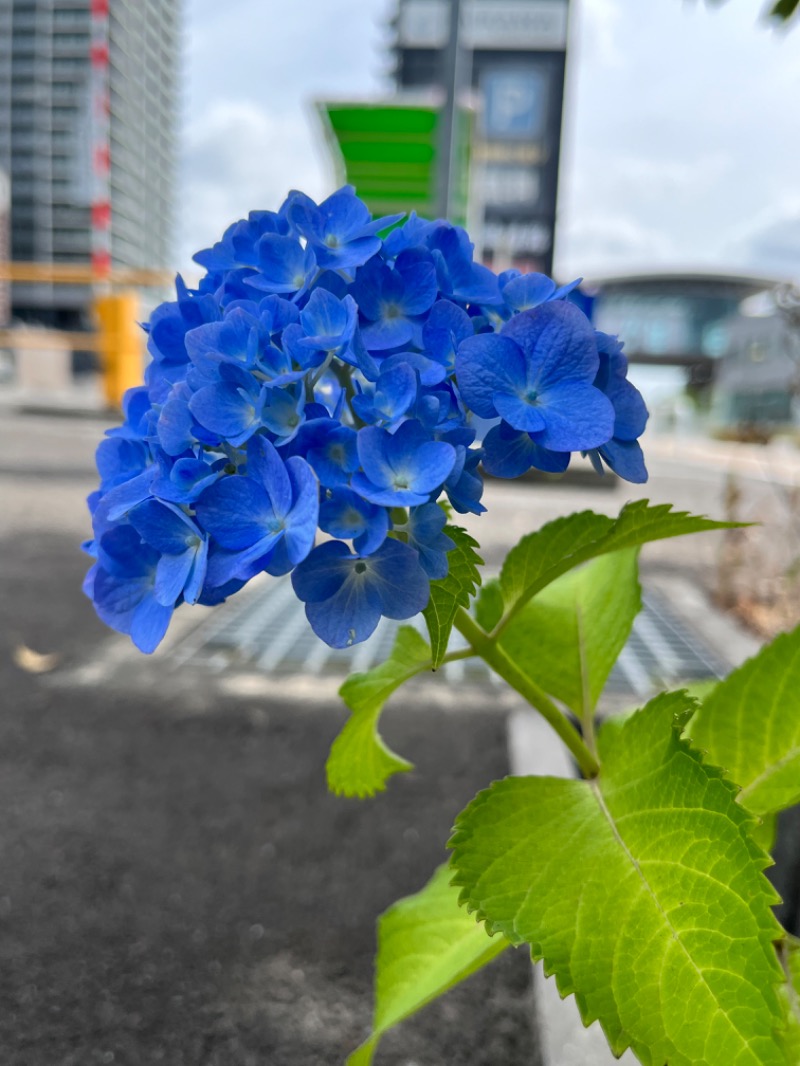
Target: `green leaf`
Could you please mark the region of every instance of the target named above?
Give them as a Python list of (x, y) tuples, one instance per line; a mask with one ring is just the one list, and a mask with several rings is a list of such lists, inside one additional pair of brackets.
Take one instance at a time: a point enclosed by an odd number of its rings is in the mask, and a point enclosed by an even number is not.
[(800, 940), (788, 934), (779, 947), (779, 951), (786, 975), (786, 979), (783, 989), (787, 1013), (788, 1023), (785, 1040), (789, 1061), (795, 1066), (800, 1063)]
[(641, 607), (637, 561), (638, 547), (608, 554), (563, 575), (543, 590), (520, 611), (500, 636), (500, 645), (513, 661), (549, 693), (562, 701), (580, 717), (593, 711), (619, 654), (627, 641), (635, 618)]
[(483, 584), (479, 592), (475, 605), (475, 616), (478, 623), (486, 632), (490, 632), (499, 621), (503, 613), (503, 595), (498, 578), (494, 578)]
[(785, 1019), (779, 989), (783, 976), (772, 943), (781, 933), (770, 907), (778, 898), (761, 872), (769, 860), (750, 838), (751, 817), (735, 800), (736, 789), (679, 736), (692, 703), (682, 692), (660, 696), (607, 736), (600, 730), (601, 774), (593, 781), (534, 777), (505, 779), (479, 795), (457, 819), (452, 862), (467, 906), (515, 944), (528, 943), (548, 974), (555, 974), (562, 995), (574, 993), (585, 1025), (599, 1019), (616, 1056), (629, 1046), (646, 1066), (786, 1066), (786, 1057), (777, 1034)]
[(444, 532), (454, 541), (455, 547), (448, 553), (449, 573), (444, 579), (431, 581), (430, 601), (423, 613), (429, 630), (434, 670), (438, 667), (445, 656), (456, 613), (460, 607), (467, 607), (481, 581), (479, 566), (483, 565), (483, 560), (475, 550), (479, 545), (462, 527), (446, 526)]
[(614, 519), (585, 510), (548, 523), (535, 532), (524, 536), (508, 554), (501, 569), (500, 584), (507, 609), (522, 601), (529, 599), (547, 584), (569, 568), (568, 561), (579, 556), (582, 551), (602, 543), (614, 526)]
[(800, 0), (777, 0), (771, 10), (770, 14), (783, 20), (787, 20), (795, 14), (800, 4)]
[(711, 762), (724, 768), (730, 779), (742, 788), (738, 801), (758, 816), (779, 811), (800, 801), (800, 631), (800, 627), (789, 633), (781, 635), (716, 686), (704, 701), (687, 728), (695, 746), (706, 751)]
[(333, 745), (326, 766), (328, 788), (335, 793), (350, 797), (366, 797), (383, 790), (390, 776), (413, 768), (411, 764), (391, 751), (384, 742), (377, 729), (380, 713), (391, 694), (404, 682), (423, 670), (431, 668), (431, 651), (425, 640), (412, 626), (401, 626), (398, 631), (390, 658), (384, 663), (368, 672), (352, 674), (340, 688), (339, 695), (353, 712)]
[(370, 1066), (379, 1039), (386, 1031), (456, 985), (496, 958), (510, 943), (503, 936), (488, 937), (484, 927), (458, 905), (458, 890), (450, 885), (451, 873), (447, 866), (441, 866), (421, 892), (396, 902), (379, 920), (376, 986), (376, 1003), (373, 1031), (368, 1040), (347, 1059), (347, 1066)]
[(729, 528), (741, 524), (720, 522), (682, 512), (673, 512), (670, 505), (650, 505), (646, 499), (626, 504), (616, 520), (588, 511), (561, 518), (524, 537), (507, 556), (502, 568), (500, 578), (506, 609), (514, 611), (562, 574), (583, 562), (612, 551), (639, 546), (651, 541), (697, 532)]

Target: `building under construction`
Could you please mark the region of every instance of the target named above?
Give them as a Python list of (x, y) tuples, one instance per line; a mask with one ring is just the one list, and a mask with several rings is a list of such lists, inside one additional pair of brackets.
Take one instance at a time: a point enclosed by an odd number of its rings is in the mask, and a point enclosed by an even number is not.
[[(9, 258), (16, 264), (41, 264), (40, 281), (15, 280), (11, 292), (11, 319), (66, 330), (87, 328), (92, 288), (83, 278), (73, 284), (48, 284), (48, 273), (90, 267), (92, 277), (100, 281), (114, 269), (162, 269), (172, 261), (173, 209), (176, 172), (176, 136), (181, 10), (180, 0), (0, 0), (0, 169), (10, 177)], [(16, 279), (37, 275), (30, 268), (17, 270)]]

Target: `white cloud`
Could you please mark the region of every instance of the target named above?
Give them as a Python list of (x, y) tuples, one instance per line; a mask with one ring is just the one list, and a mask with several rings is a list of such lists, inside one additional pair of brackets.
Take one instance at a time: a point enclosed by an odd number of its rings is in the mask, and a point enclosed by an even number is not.
[[(691, 0), (574, 0), (556, 262), (561, 277), (658, 266), (757, 269), (771, 257), (791, 264), (794, 243), (780, 238), (780, 226), (798, 216), (800, 122), (800, 28), (781, 35), (759, 21), (759, 0), (732, 0), (720, 5)], [(225, 0), (193, 0), (187, 5), (188, 37), (184, 182), (182, 186), (181, 258), (219, 236), (226, 223), (257, 206), (277, 207), (291, 185), (320, 196), (332, 188), (320, 131), (308, 118), (307, 101), (318, 96), (357, 96), (379, 91), (385, 59), (385, 20), (395, 0)]]
[[(608, 233), (609, 269), (641, 267), (640, 248), (632, 233), (645, 233), (654, 246), (654, 268), (665, 254), (675, 266), (728, 269), (734, 241), (744, 222), (766, 211), (771, 215), (800, 185), (800, 166), (796, 146), (800, 138), (800, 114), (793, 103), (800, 94), (800, 32), (779, 35), (759, 21), (759, 6), (740, 0), (713, 6), (700, 1), (648, 0), (645, 13), (639, 0), (581, 0), (574, 28), (577, 62), (572, 64), (562, 176), (557, 261), (562, 277), (588, 270), (575, 256), (587, 243), (575, 240), (575, 233)], [(597, 24), (605, 19), (610, 1), (614, 44), (620, 59), (610, 62), (608, 48), (597, 38)], [(754, 246), (739, 242), (737, 267), (757, 270), (759, 257)], [(613, 226), (622, 226), (619, 239), (614, 239)], [(591, 245), (600, 254), (602, 243)]]
[(183, 204), (183, 231), (181, 235), (181, 265), (185, 267), (194, 252), (217, 241), (228, 224), (255, 209), (276, 209), (283, 201), (290, 188), (299, 187), (316, 199), (326, 192), (325, 169), (315, 149), (318, 131), (312, 128), (314, 117), (298, 108), (286, 113), (270, 113), (252, 101), (215, 102), (206, 114), (187, 128), (184, 171), (186, 192)]
[(192, 253), (219, 238), (226, 224), (256, 208), (278, 208), (289, 188), (298, 187), (313, 197), (323, 196), (333, 190), (333, 173), (320, 130), (312, 113), (311, 100), (328, 96), (364, 94), (378, 90), (384, 57), (382, 39), (392, 0), (301, 0), (293, 5), (275, 0), (193, 0), (187, 7), (187, 82), (179, 229), (179, 263), (184, 270)]

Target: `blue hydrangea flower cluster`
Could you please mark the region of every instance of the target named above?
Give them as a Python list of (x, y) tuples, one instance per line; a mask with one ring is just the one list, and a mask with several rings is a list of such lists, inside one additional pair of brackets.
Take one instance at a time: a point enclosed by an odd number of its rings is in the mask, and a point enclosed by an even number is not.
[[(109, 431), (96, 453), (101, 486), (90, 498), (94, 537), (87, 547), (95, 559), (85, 585), (100, 617), (148, 653), (162, 641), (174, 609), (182, 603), (217, 604), (259, 573), (288, 574), (317, 635), (335, 648), (367, 639), (382, 616), (406, 620), (426, 607), (431, 581), (446, 577), (452, 540), (445, 534), (445, 498), (456, 512), (481, 514), (482, 473), (514, 479), (532, 468), (563, 472), (577, 450), (634, 482), (647, 479), (639, 443), (648, 412), (626, 375), (627, 365), (617, 339), (595, 332), (587, 318), (547, 276), (510, 271), (498, 276), (473, 260), (473, 247), (463, 229), (448, 223), (396, 216), (374, 219), (349, 186), (318, 205), (300, 192), (292, 192), (278, 212), (258, 211), (228, 228), (220, 242), (194, 257), (206, 272), (196, 290), (177, 279), (176, 299), (157, 308), (146, 327), (150, 357), (144, 385), (126, 394), (124, 424)], [(476, 442), (475, 415), (490, 422), (484, 438)]]

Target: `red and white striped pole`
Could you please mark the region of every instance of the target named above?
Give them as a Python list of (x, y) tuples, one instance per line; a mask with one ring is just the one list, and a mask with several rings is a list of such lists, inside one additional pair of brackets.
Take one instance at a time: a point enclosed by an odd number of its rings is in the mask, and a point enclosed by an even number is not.
[(91, 211), (91, 265), (95, 284), (107, 282), (111, 272), (111, 213), (110, 190), (110, 100), (109, 77), (109, 0), (91, 0), (91, 34), (90, 57), (92, 184)]

